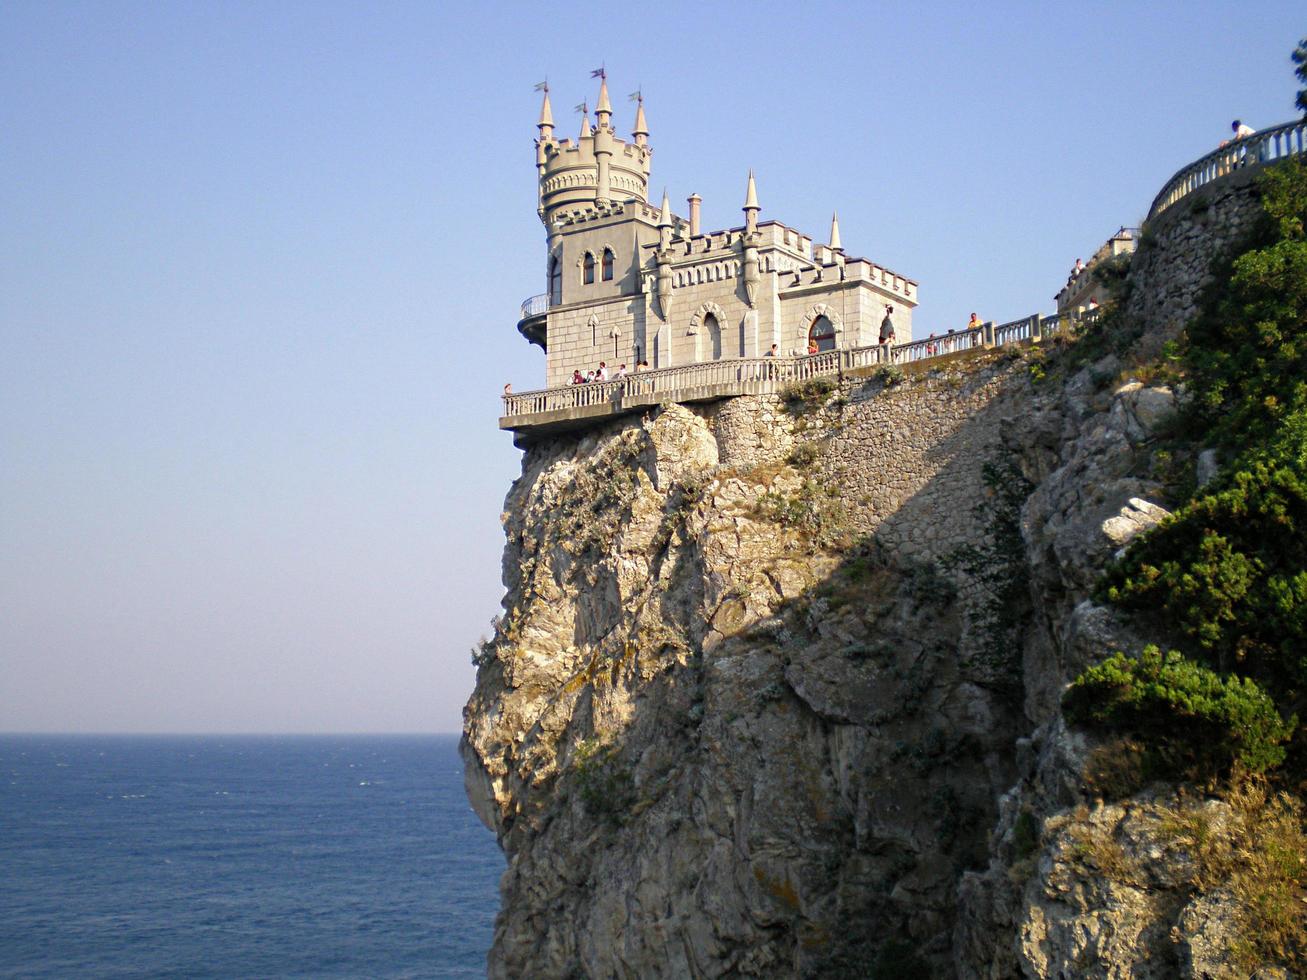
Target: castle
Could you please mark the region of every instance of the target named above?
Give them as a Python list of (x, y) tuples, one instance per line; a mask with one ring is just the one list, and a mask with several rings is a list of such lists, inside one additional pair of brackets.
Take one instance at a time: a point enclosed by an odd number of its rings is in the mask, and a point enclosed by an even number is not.
[(888, 306), (899, 345), (911, 340), (911, 312), (917, 304), (917, 283), (864, 259), (845, 256), (836, 215), (832, 219), (829, 241), (825, 245), (777, 221), (761, 221), (754, 175), (748, 174), (743, 226), (704, 233), (700, 227), (700, 197), (688, 197), (688, 219), (673, 214), (665, 191), (660, 208), (651, 207), (648, 194), (652, 149), (641, 95), (629, 143), (615, 135), (606, 77), (602, 70), (593, 126), (586, 106), (578, 139), (557, 139), (547, 84), (537, 125), (538, 212), (547, 232), (546, 294), (524, 302), (519, 331), (546, 351), (546, 387), (560, 387), (606, 361), (610, 372), (644, 362), (654, 370), (714, 361), (765, 356), (772, 352), (785, 357), (875, 345)]

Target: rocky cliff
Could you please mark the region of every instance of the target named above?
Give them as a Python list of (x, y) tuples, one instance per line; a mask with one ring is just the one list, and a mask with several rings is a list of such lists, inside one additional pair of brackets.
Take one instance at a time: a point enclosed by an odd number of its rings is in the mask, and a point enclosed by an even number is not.
[[(1106, 558), (1161, 515), (1146, 446), (1175, 405), (1171, 390), (1122, 379), (1113, 356), (1080, 369), (1066, 385), (1040, 386), (1039, 351), (969, 354), (920, 374), (884, 374), (697, 408), (680, 406), (530, 447), (505, 506), (505, 613), (483, 648), (464, 741), (469, 796), (508, 854), (491, 976), (771, 976), (1056, 974), (1099, 949), (1121, 903), (1106, 885), (1087, 895), (1059, 855), (1072, 852), (1050, 828), (1104, 823), (1081, 786), (1084, 745), (1060, 720), (1061, 689), (1105, 645), (1129, 649), (1133, 640), (1087, 594)], [(1137, 931), (1202, 930), (1202, 919), (1153, 906), (1129, 915)], [(1113, 932), (1111, 942), (1131, 947), (1139, 936)]]

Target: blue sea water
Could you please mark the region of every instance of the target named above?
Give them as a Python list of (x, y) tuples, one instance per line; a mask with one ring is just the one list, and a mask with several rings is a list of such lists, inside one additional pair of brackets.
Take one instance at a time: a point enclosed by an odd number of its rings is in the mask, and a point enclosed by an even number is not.
[(0, 977), (484, 977), (503, 860), (491, 834), (475, 819), (464, 796), (456, 736), (240, 737), (12, 736), (0, 736)]

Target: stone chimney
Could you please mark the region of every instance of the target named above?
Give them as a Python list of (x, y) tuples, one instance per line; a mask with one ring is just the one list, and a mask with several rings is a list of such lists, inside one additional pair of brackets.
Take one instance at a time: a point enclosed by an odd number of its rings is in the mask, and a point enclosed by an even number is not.
[(700, 233), (701, 197), (696, 194), (692, 194), (687, 200), (689, 208), (690, 237), (697, 237)]

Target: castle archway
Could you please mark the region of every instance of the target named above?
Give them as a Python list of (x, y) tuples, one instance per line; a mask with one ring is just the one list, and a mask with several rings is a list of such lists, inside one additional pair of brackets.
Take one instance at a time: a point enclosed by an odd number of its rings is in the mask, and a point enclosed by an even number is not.
[(837, 349), (843, 336), (843, 323), (839, 313), (827, 304), (818, 302), (805, 311), (802, 326), (809, 350), (815, 341), (819, 352)]
[(711, 361), (723, 358), (723, 340), (722, 335), (723, 325), (729, 322), (725, 313), (717, 303), (707, 302), (702, 305), (691, 318), (690, 325), (687, 333), (694, 336), (694, 352), (696, 361), (704, 359), (705, 353)]

